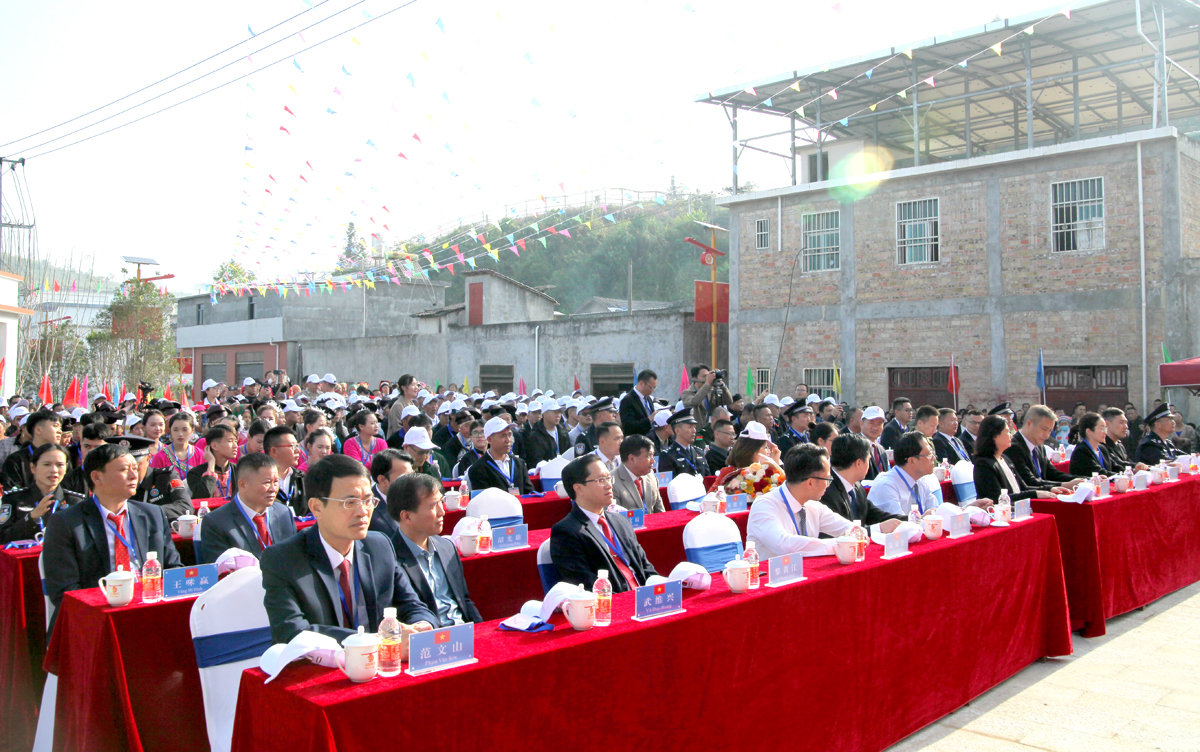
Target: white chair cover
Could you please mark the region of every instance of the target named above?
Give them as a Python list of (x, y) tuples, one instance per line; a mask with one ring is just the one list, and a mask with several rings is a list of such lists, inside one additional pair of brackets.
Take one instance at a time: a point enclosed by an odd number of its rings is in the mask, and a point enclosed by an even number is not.
[(721, 571), (729, 561), (742, 557), (744, 549), (739, 528), (736, 523), (727, 516), (711, 512), (701, 514), (688, 522), (683, 531), (683, 543), (687, 561), (702, 565), (709, 573)]
[(481, 518), (484, 514), (488, 515), (488, 521), (493, 529), (504, 526), (518, 525), (523, 523), (523, 509), (521, 501), (508, 492), (495, 488), (489, 488), (482, 491), (468, 502), (465, 516)]
[(689, 474), (681, 474), (672, 478), (667, 487), (669, 504), (672, 511), (685, 509), (687, 502), (700, 501), (705, 495), (705, 490), (703, 480), (700, 476)]

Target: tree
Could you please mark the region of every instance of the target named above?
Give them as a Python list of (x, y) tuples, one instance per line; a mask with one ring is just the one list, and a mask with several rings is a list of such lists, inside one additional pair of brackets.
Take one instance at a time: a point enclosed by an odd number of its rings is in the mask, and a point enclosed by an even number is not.
[(213, 282), (235, 285), (240, 284), (248, 284), (254, 282), (256, 278), (256, 273), (233, 258), (222, 263), (213, 274)]
[(343, 259), (346, 267), (357, 269), (366, 269), (370, 263), (367, 251), (367, 243), (359, 236), (354, 223), (350, 222), (347, 227), (346, 240), (343, 250)]
[(169, 321), (175, 306), (174, 296), (159, 291), (151, 282), (126, 282), (118, 291), (113, 301), (97, 317), (95, 330), (87, 337), (90, 365), (88, 374), (103, 381), (121, 381), (131, 387), (139, 381), (147, 381), (159, 388), (175, 375), (177, 349)]

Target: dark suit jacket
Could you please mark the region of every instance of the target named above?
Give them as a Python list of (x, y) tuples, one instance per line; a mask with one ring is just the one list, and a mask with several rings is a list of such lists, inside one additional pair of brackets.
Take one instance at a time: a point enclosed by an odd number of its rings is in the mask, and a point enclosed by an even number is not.
[(394, 542), (399, 532), (398, 523), (393, 520), (387, 512), (386, 497), (386, 490), (379, 489), (377, 483), (372, 482), (372, 491), (377, 501), (377, 505), (372, 515), (368, 530), (382, 533)]
[[(509, 481), (488, 461), (490, 455), (486, 454), (473, 464), (467, 474), (472, 491), (477, 491), (487, 488), (499, 488), (505, 491), (509, 491)], [(523, 460), (510, 453), (515, 465), (513, 483), (521, 495), (533, 494), (533, 487)]]
[[(225, 551), (231, 548), (239, 548), (260, 557), (263, 548), (258, 539), (256, 530), (246, 519), (234, 501), (230, 501), (214, 510), (204, 518), (201, 533), (202, 550), (198, 563), (212, 563)], [(275, 502), (267, 509), (268, 527), (273, 545), (284, 541), (296, 534), (296, 525), (290, 508)]]
[(717, 474), (726, 466), (728, 458), (729, 450), (721, 448), (714, 444), (709, 444), (705, 453), (705, 460), (708, 465), (710, 473)]
[(969, 457), (974, 458), (975, 454), (975, 440), (967, 430), (961, 428), (958, 434), (959, 439), (967, 449)]
[(894, 449), (900, 438), (908, 430), (905, 428), (901, 428), (894, 418), (888, 421), (884, 427), (880, 436), (879, 443), (886, 449)]
[[(956, 450), (954, 446), (947, 440), (943, 434), (939, 432), (935, 432), (932, 442), (938, 461), (947, 460), (953, 465), (964, 459)], [(970, 460), (972, 455), (964, 446), (963, 448), (967, 455), (966, 459)]]
[(528, 467), (536, 467), (539, 462), (552, 460), (564, 452), (573, 447), (568, 434), (561, 423), (555, 426), (557, 439), (548, 432), (543, 423), (539, 421), (526, 435), (522, 455)]
[(1110, 437), (1106, 437), (1105, 445), (1108, 450), (1108, 457), (1112, 460), (1113, 472), (1122, 472), (1126, 469), (1136, 465), (1129, 460), (1124, 442), (1115, 440)]
[[(455, 546), (449, 539), (438, 536), (430, 536), (429, 543), (435, 546), (437, 555), (445, 572), (452, 596), (462, 613), (465, 621), (479, 623), (484, 621), (477, 608), (469, 596), (461, 559)], [(437, 608), (432, 591), (417, 561), (408, 545), (401, 537), (397, 525), (397, 535), (392, 540), (398, 564), (408, 577), (421, 601), (431, 613), (437, 615)], [(434, 622), (435, 626), (453, 626), (449, 624), (441, 624)]]
[(820, 501), (832, 511), (848, 520), (859, 520), (865, 528), (889, 519), (905, 520), (904, 516), (885, 512), (871, 502), (861, 484), (854, 484), (855, 499), (851, 499), (847, 494), (844, 485), (836, 477), (829, 485)]
[(1099, 473), (1106, 476), (1110, 476), (1118, 472), (1113, 461), (1107, 446), (1103, 444), (1098, 448), (1104, 460), (1104, 467), (1102, 467), (1095, 453), (1087, 443), (1081, 440), (1072, 454), (1069, 465), (1069, 470), (1072, 475), (1083, 477), (1090, 477), (1094, 473)]
[(1061, 485), (1075, 479), (1070, 475), (1059, 471), (1047, 460), (1041, 447), (1037, 448), (1036, 454), (1041, 472), (1036, 472), (1033, 463), (1033, 456), (1024, 438), (1014, 434), (1011, 446), (1004, 452), (1020, 481), (1029, 489), (1046, 489)]
[(652, 433), (651, 414), (647, 413), (647, 409), (641, 394), (632, 388), (620, 402), (619, 415), (624, 435), (639, 434), (648, 436)]
[(308, 498), (305, 492), (303, 471), (293, 468), (290, 493), (285, 493), (282, 487), (277, 491), (277, 502), (282, 503), (289, 506), (297, 517), (307, 516), (309, 512), (308, 505)]
[[(112, 571), (111, 561), (104, 521), (96, 504), (89, 499), (66, 510), (47, 516), (42, 556), (45, 575), (45, 590), (56, 610), (60, 605), (65, 592), (98, 587), (98, 580)], [(127, 532), (131, 524), (139, 565), (144, 562), (147, 551), (156, 551), (164, 569), (183, 566), (172, 541), (171, 530), (161, 507), (128, 500), (126, 521)]]
[[(614, 592), (627, 592), (629, 588), (617, 569), (614, 556), (599, 532), (579, 507), (573, 504), (570, 513), (552, 527), (550, 549), (551, 559), (558, 572), (560, 581), (592, 587), (599, 569), (607, 569)], [(619, 541), (629, 566), (640, 585), (644, 585), (648, 577), (657, 573), (638, 542), (630, 522), (624, 515), (609, 514), (606, 510), (605, 518)]]
[[(189, 469), (186, 475), (186, 482), (193, 499), (221, 498), (215, 477), (206, 474), (208, 471), (207, 464), (202, 464)], [(227, 491), (232, 494), (237, 492), (237, 481), (236, 464), (231, 462), (228, 471), (228, 486)]]
[[(1036, 497), (1036, 489), (1031, 489), (1024, 484), (1021, 475), (1016, 472), (1006, 453), (1001, 459), (978, 457), (974, 460), (974, 480), (978, 498), (984, 498), (998, 501), (1001, 490), (1007, 490), (1012, 501), (1032, 498)], [(1018, 488), (1014, 489), (1008, 483), (999, 465), (1000, 460), (1008, 463), (1018, 484)]]
[(33, 475), (30, 466), (31, 450), (32, 444), (17, 444), (13, 451), (6, 457), (0, 469), (0, 484), (6, 493), (18, 488), (27, 488), (33, 485)]
[[(341, 601), (339, 584), (320, 539), (319, 527), (315, 525), (283, 542), (267, 548), (261, 558), (265, 605), (271, 626), (274, 643), (287, 642), (301, 631), (313, 631), (329, 635), (340, 641), (357, 631), (340, 625)], [(357, 622), (369, 632), (376, 632), (385, 607), (397, 606), (399, 619), (407, 624), (423, 621), (436, 625), (437, 619), (421, 602), (406, 574), (397, 566), (392, 544), (386, 537), (369, 531), (366, 538), (354, 543), (354, 555), (361, 583), (361, 592), (356, 599)]]

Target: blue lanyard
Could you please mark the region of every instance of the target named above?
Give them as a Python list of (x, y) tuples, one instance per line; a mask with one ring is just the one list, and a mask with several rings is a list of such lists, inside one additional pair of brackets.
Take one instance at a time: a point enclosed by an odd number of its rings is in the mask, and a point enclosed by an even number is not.
[(798, 432), (788, 424), (785, 424), (788, 429), (799, 441), (807, 443), (808, 441), (808, 436), (807, 432), (802, 434)]
[(510, 457), (509, 470), (507, 474), (504, 471), (494, 460), (489, 453), (488, 457), (488, 461), (508, 482), (510, 487), (514, 487), (515, 465), (515, 459)]
[[(796, 514), (791, 511), (790, 506), (790, 495), (785, 491), (781, 490), (781, 494), (785, 507), (788, 511), (798, 535), (803, 537), (807, 537), (807, 527), (806, 520), (802, 530)], [(800, 504), (799, 514), (803, 515), (805, 513), (803, 504)]]
[(673, 442), (675, 446), (679, 447), (680, 451), (679, 459), (690, 467), (694, 474), (699, 474), (696, 465), (688, 459), (684, 453), (684, 447), (676, 442)]
[[(123, 536), (117, 527), (108, 517), (109, 512), (100, 504), (97, 497), (93, 494), (92, 499), (100, 513), (101, 517), (105, 524), (113, 533), (115, 538), (125, 545), (131, 557), (131, 566), (140, 569), (138, 552), (136, 546)], [(129, 508), (126, 504), (126, 521), (129, 522), (130, 530), (132, 534), (132, 517), (128, 514)], [(135, 539), (137, 536), (130, 536)]]
[[(374, 452), (369, 452), (363, 444), (362, 441), (361, 435), (356, 435), (355, 439), (360, 448), (361, 460), (362, 463), (369, 468), (374, 455)], [(375, 439), (371, 438), (371, 445), (373, 448)]]
[[(628, 566), (628, 562), (625, 557), (618, 537), (613, 532), (613, 538), (609, 539), (603, 532), (603, 530), (597, 523), (597, 527), (600, 531), (602, 537), (609, 545), (611, 550), (615, 552), (622, 562)], [(612, 525), (605, 518), (605, 522), (612, 530)], [(604, 514), (602, 511), (597, 517), (604, 519)]]
[[(55, 513), (60, 503), (60, 499), (56, 499), (52, 507), (50, 514)], [(46, 515), (44, 515), (38, 519), (39, 529), (44, 530), (44, 519)]]
[[(257, 528), (248, 514), (245, 507), (240, 501), (240, 496), (235, 494), (232, 501), (243, 515), (261, 546), (265, 550), (267, 543), (263, 539)], [(269, 524), (269, 516), (265, 521)]]
[[(344, 615), (349, 615), (354, 624), (347, 625), (347, 629), (357, 629), (358, 625), (357, 612), (348, 605), (345, 593), (341, 587), (339, 578), (338, 590), (341, 603), (343, 607), (343, 611)], [(361, 589), (361, 584), (358, 563), (358, 557), (355, 557), (352, 566), (354, 573), (354, 584), (355, 590), (352, 599)]]
[(232, 463), (230, 463), (225, 473), (226, 478), (226, 482), (224, 486), (222, 486), (219, 473), (214, 469), (213, 475), (214, 477), (214, 481), (217, 487), (218, 495), (222, 498), (226, 499), (230, 498), (229, 494), (230, 488), (230, 474), (232, 470)]
[(173, 446), (169, 449), (165, 451), (171, 463), (175, 467), (182, 477), (186, 476), (188, 470), (188, 466), (193, 455), (195, 448), (192, 444), (185, 445), (185, 460), (181, 463), (178, 459)]

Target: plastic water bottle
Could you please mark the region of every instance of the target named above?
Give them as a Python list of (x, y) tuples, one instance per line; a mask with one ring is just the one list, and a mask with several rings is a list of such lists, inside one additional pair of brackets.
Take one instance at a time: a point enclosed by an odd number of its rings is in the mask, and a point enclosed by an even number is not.
[(158, 560), (156, 551), (149, 551), (146, 555), (146, 561), (142, 568), (143, 603), (156, 603), (163, 599), (162, 565)]
[(193, 543), (199, 542), (201, 539), (201, 528), (203, 520), (211, 511), (207, 500), (205, 500), (200, 502), (200, 508), (197, 513), (197, 521), (193, 533)]
[(384, 618), (380, 623), (378, 630), (379, 643), (378, 670), (379, 674), (384, 677), (390, 677), (398, 675), (401, 671), (402, 665), (402, 632), (400, 623), (397, 617), (397, 607), (384, 607)]
[(478, 542), (478, 552), (482, 554), (490, 553), (492, 549), (492, 529), (488, 521), (488, 517), (485, 513), (482, 517), (479, 525)]
[(749, 589), (753, 590), (759, 588), (760, 584), (760, 558), (755, 546), (754, 541), (747, 541), (742, 559), (748, 563), (750, 567), (750, 574)]
[(608, 570), (600, 569), (597, 573), (597, 577), (593, 586), (593, 592), (596, 598), (595, 626), (609, 626), (611, 622), (612, 594), (613, 590), (608, 577)]
[(858, 542), (855, 562), (861, 562), (865, 560), (865, 552), (868, 546), (869, 538), (867, 532), (863, 527), (860, 520), (853, 520), (854, 525), (850, 533)]
[(998, 504), (1005, 505), (1003, 504), (1011, 505), (1010, 497), (1006, 489), (1001, 489), (998, 500)]

